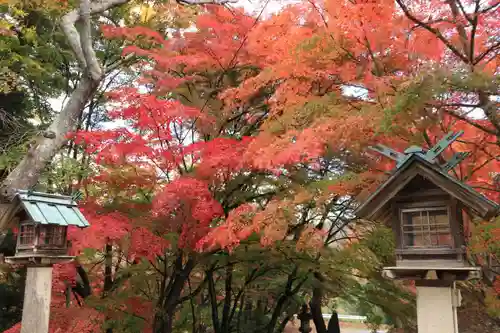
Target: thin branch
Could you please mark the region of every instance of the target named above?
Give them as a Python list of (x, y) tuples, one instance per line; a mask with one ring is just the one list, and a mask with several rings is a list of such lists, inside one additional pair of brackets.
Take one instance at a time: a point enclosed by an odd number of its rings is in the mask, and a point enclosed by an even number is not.
[(489, 134), (495, 135), (499, 135), (500, 133), (492, 129), (490, 129), (473, 121), (470, 119), (457, 113), (450, 110), (445, 110), (445, 112), (454, 117), (460, 120), (464, 121), (473, 126)]
[[(459, 0), (455, 0), (462, 13), (467, 20), (468, 21), (472, 24), (474, 24), (473, 22), (473, 18), (469, 17), (469, 16), (465, 10), (465, 9), (461, 1)], [(475, 13), (477, 13), (478, 8), (480, 0), (476, 0), (476, 8)]]
[(407, 17), (417, 25), (422, 27), (430, 32), (436, 36), (440, 40), (458, 57), (466, 63), (470, 63), (469, 62), (468, 58), (461, 53), (449, 40), (447, 40), (439, 30), (432, 27), (429, 24), (422, 21), (417, 18), (410, 12), (408, 8), (403, 2), (403, 0), (396, 0), (396, 1), (403, 11)]
[(492, 4), (492, 5), (485, 8), (479, 11), (480, 15), (481, 14), (488, 12), (488, 11), (498, 9), (496, 8), (500, 6), (500, 2), (496, 2), (498, 3)]
[(136, 59), (134, 59), (135, 55), (131, 53), (132, 54), (127, 54), (126, 56), (115, 61), (106, 66), (105, 69), (106, 74), (110, 72), (111, 72), (117, 68), (122, 66), (126, 64), (132, 63), (136, 61)]
[(468, 55), (469, 61), (470, 62), (474, 61), (473, 60), (473, 56), (472, 54), (468, 54), (470, 50), (470, 47), (468, 43), (468, 39), (465, 27), (462, 23), (460, 17), (460, 12), (456, 2), (459, 0), (447, 0), (448, 4), (450, 8), (454, 19), (454, 23), (458, 32), (463, 49), (466, 55)]
[[(462, 11), (463, 11), (465, 16), (469, 21), (472, 25), (471, 32), (470, 49), (469, 51), (471, 60), (475, 59), (474, 58), (474, 49), (475, 49), (474, 45), (475, 41), (475, 37), (478, 25), (478, 12), (480, 8), (480, 0), (476, 0), (474, 12), (472, 20), (468, 18), (468, 17), (462, 7)], [(460, 6), (462, 5), (460, 1), (458, 0), (457, 0)]]
[(500, 41), (497, 42), (493, 44), (493, 45), (483, 52), (476, 58), (474, 60), (473, 65), (475, 65), (482, 61), (489, 53), (500, 47)]

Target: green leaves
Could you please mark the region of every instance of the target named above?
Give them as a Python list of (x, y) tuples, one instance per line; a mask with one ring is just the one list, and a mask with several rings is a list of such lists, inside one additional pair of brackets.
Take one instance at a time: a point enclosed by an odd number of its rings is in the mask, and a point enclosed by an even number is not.
[(404, 116), (410, 114), (420, 113), (427, 103), (433, 100), (446, 92), (446, 87), (443, 83), (443, 78), (440, 72), (434, 72), (430, 73), (426, 73), (415, 79), (404, 84), (406, 87), (402, 86), (396, 95), (394, 104), (384, 109), (384, 117), (381, 126), (382, 131), (387, 132), (397, 129), (396, 124), (399, 122), (394, 121), (396, 116)]
[(394, 236), (391, 229), (387, 228), (383, 226), (380, 226), (370, 232), (362, 242), (370, 251), (374, 253), (376, 257), (380, 260), (382, 265), (386, 266), (394, 262), (395, 241)]

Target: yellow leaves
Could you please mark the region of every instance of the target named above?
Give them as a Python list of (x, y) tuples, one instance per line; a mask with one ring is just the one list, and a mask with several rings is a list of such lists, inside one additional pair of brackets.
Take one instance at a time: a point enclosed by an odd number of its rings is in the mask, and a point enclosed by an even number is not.
[(308, 191), (304, 189), (300, 189), (295, 195), (293, 199), (294, 204), (303, 204), (308, 202), (314, 199), (314, 195)]
[(16, 88), (17, 84), (17, 77), (16, 73), (12, 72), (8, 68), (4, 67), (0, 69), (0, 92), (6, 94), (10, 92)]
[(24, 39), (35, 46), (39, 45), (38, 44), (37, 39), (37, 35), (36, 28), (34, 27), (28, 27), (23, 29)]
[(194, 6), (183, 6), (174, 1), (170, 1), (146, 0), (134, 0), (127, 3), (128, 15), (125, 15), (126, 23), (127, 26), (138, 25), (147, 26), (155, 30), (164, 30), (165, 27), (172, 28), (187, 28), (192, 25), (196, 16), (198, 9)]
[(53, 11), (62, 10), (66, 8), (68, 4), (68, 0), (0, 0), (0, 5), (8, 5), (14, 16), (24, 16), (26, 13), (22, 9), (40, 10), (47, 11)]
[(139, 21), (142, 23), (146, 23), (150, 21), (156, 14), (156, 12), (152, 5), (146, 3), (139, 5), (135, 6), (130, 9), (130, 13), (139, 17)]

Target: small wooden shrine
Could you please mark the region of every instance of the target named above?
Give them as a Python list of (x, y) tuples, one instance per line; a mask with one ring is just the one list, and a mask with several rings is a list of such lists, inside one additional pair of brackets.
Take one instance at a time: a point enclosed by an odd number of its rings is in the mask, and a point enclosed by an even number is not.
[(7, 262), (18, 264), (36, 264), (48, 265), (68, 261), (74, 258), (67, 255), (67, 232), (68, 226), (76, 226), (82, 228), (88, 227), (89, 223), (79, 210), (75, 201), (72, 197), (38, 192), (24, 191), (18, 191), (11, 204), (0, 217), (0, 227), (18, 227), (16, 250), (15, 256), (5, 258)]
[(464, 214), (475, 215), (487, 220), (499, 214), (499, 206), (495, 203), (447, 173), (466, 157), (467, 153), (457, 153), (450, 160), (440, 164), (437, 156), (464, 132), (450, 132), (434, 147), (427, 151), (419, 147), (413, 146), (401, 153), (381, 145), (370, 148), (396, 161), (397, 165), (392, 174), (367, 200), (358, 207), (354, 214), (361, 218), (382, 221), (392, 228), (396, 239), (396, 267), (385, 267), (385, 275), (390, 278), (423, 280), (430, 279), (462, 280), (480, 277), (480, 268), (469, 264), (466, 251), (466, 238), (464, 234)]

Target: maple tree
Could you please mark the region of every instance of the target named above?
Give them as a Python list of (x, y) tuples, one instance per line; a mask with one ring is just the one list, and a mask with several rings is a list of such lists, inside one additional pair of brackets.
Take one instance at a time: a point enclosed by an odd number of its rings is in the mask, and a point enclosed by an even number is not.
[[(198, 21), (200, 30), (189, 43), (187, 36), (179, 47), (182, 57), (172, 57), (172, 48), (161, 48), (144, 51), (133, 48), (128, 50), (151, 56), (157, 67), (151, 74), (159, 85), (158, 91), (167, 90), (193, 79), (188, 71), (192, 68), (232, 70), (236, 63), (243, 68), (248, 67), (248, 78), (242, 82), (233, 82), (234, 87), (221, 92), (220, 97), (225, 103), (215, 118), (219, 121), (229, 114), (237, 119), (256, 120), (262, 131), (251, 140), (244, 157), (230, 160), (254, 169), (270, 171), (279, 175), (290, 172), (297, 163), (313, 161), (324, 153), (326, 147), (349, 161), (363, 159), (362, 148), (375, 140), (399, 147), (415, 142), (428, 147), (450, 129), (463, 128), (466, 132), (465, 140), (452, 148), (474, 152), (461, 168), (454, 171), (458, 177), (483, 190), (494, 199), (499, 193), (492, 185), (492, 172), (498, 172), (495, 165), (498, 148), (495, 138), (495, 103), (484, 103), (484, 94), (490, 95), (496, 91), (493, 75), (497, 45), (488, 38), (476, 38), (476, 34), (491, 35), (494, 30), (495, 3), (476, 7), (474, 15), (485, 17), (474, 22), (469, 37), (476, 45), (477, 57), (470, 56), (465, 65), (472, 63), (477, 67), (466, 79), (467, 84), (457, 82), (456, 67), (464, 63), (465, 58), (450, 41), (444, 39), (439, 31), (425, 24), (423, 29), (415, 29), (414, 24), (423, 25), (411, 13), (404, 3), (395, 4), (381, 1), (341, 4), (333, 1), (324, 5), (306, 3), (289, 7), (279, 14), (257, 25), (246, 34), (229, 30), (235, 14), (215, 10), (216, 19)], [(266, 228), (267, 216), (280, 216), (280, 207), (272, 204), (270, 214), (260, 214), (262, 226), (248, 225), (248, 219), (230, 219), (211, 233), (211, 241), (227, 247), (239, 243), (239, 238), (264, 227), (265, 234), (284, 235), (284, 228)], [(330, 189), (352, 194), (367, 193), (377, 182), (373, 172), (363, 172), (360, 177), (333, 185)], [(453, 33), (454, 23), (458, 34), (462, 34), (459, 19), (453, 21), (446, 16), (454, 16), (457, 3), (439, 4), (441, 18), (436, 22)], [(215, 102), (181, 97), (182, 101), (203, 109), (208, 105), (210, 115), (219, 111)], [(479, 120), (462, 115), (460, 107), (483, 108), (487, 119)], [(361, 88), (367, 94), (361, 98), (342, 96), (341, 91), (347, 87)], [(271, 91), (265, 110), (253, 106), (262, 99), (262, 93)], [(210, 49), (200, 55), (195, 48), (207, 42), (206, 29), (210, 38)], [(481, 100), (476, 104), (462, 102), (473, 90)], [(437, 61), (448, 65), (448, 70), (434, 70), (431, 65)], [(225, 29), (219, 34), (210, 31), (214, 24), (221, 24)], [(238, 45), (238, 53), (226, 53), (233, 43)], [(221, 43), (226, 34), (231, 34), (232, 43)], [(425, 41), (435, 43), (433, 48), (421, 48)], [(179, 58), (183, 61), (184, 71), (178, 74)], [(204, 139), (208, 140), (214, 134), (203, 130)], [(424, 13), (431, 8), (424, 5), (417, 12)], [(241, 29), (247, 28), (251, 23), (243, 22)], [(208, 92), (218, 91), (216, 84)], [(463, 11), (466, 19), (470, 19), (468, 12)], [(380, 27), (380, 22), (387, 22), (387, 26)], [(379, 166), (387, 171), (390, 165)]]
[[(134, 131), (123, 129), (108, 131), (81, 133), (77, 135), (78, 140), (85, 142), (88, 153), (96, 153), (95, 160), (100, 166), (96, 177), (91, 179), (93, 190), (107, 195), (97, 200), (103, 208), (98, 216), (89, 215), (90, 220), (95, 221), (89, 233), (84, 234), (85, 240), (91, 240), (93, 248), (105, 248), (106, 253), (126, 246), (127, 262), (131, 262), (134, 255), (144, 256), (154, 268), (159, 256), (163, 262), (173, 261), (174, 274), (163, 273), (165, 284), (159, 292), (166, 295), (158, 300), (158, 315), (153, 320), (156, 331), (169, 331), (182, 289), (199, 256), (193, 250), (204, 250), (206, 246), (231, 248), (254, 232), (265, 231), (260, 243), (268, 245), (287, 236), (288, 224), (294, 220), (289, 200), (265, 203), (278, 192), (290, 191), (288, 181), (304, 171), (304, 167), (288, 170), (288, 175), (276, 175), (276, 170), (259, 171), (243, 157), (251, 140), (239, 138), (239, 128), (257, 128), (251, 118), (217, 124), (223, 117), (202, 114), (199, 109), (183, 105), (176, 101), (159, 99), (156, 95), (139, 94), (133, 90), (125, 90), (116, 95), (128, 106), (113, 113), (113, 117), (121, 117), (129, 121)], [(150, 222), (147, 230), (118, 212), (104, 213), (108, 209), (115, 209), (121, 205), (121, 210), (144, 212), (150, 207), (154, 214), (141, 216), (140, 223)], [(298, 238), (298, 245), (303, 247), (310, 241), (318, 245), (322, 243), (321, 235), (313, 228), (307, 228), (302, 232), (295, 232)], [(265, 325), (271, 333), (290, 294), (289, 290), (277, 298), (277, 306), (270, 322)], [(228, 25), (232, 24), (241, 29), (227, 12), (215, 10), (216, 17)], [(154, 234), (162, 235), (174, 232), (175, 247), (169, 247), (169, 243)], [(215, 217), (227, 221), (205, 236)], [(256, 201), (268, 206), (249, 220), (258, 207), (244, 203)], [(111, 278), (105, 268), (103, 296), (115, 286), (106, 287), (107, 281)], [(289, 282), (297, 279), (298, 268), (297, 264), (288, 277)], [(154, 200), (148, 200), (145, 190), (158, 190)], [(75, 250), (86, 245), (80, 240), (74, 239)], [(294, 288), (294, 294), (306, 280), (307, 273)], [(130, 234), (130, 242), (127, 246), (121, 243), (126, 234)], [(257, 193), (264, 184), (270, 189), (265, 193)], [(328, 205), (329, 210), (338, 199), (332, 197)], [(221, 81), (218, 77), (207, 76), (206, 80)], [(334, 162), (325, 164), (326, 169), (335, 168)], [(251, 191), (241, 189), (255, 182)], [(237, 138), (233, 139), (221, 138), (225, 133)], [(203, 140), (192, 140), (193, 135), (203, 136)], [(240, 69), (234, 69), (228, 75), (235, 76)], [(138, 196), (144, 197), (146, 202), (136, 202)], [(100, 212), (95, 206), (90, 206), (89, 211)], [(332, 238), (338, 231), (331, 225)], [(329, 211), (325, 211), (323, 219), (330, 218)], [(251, 21), (246, 15), (241, 15), (243, 21)], [(160, 178), (153, 168), (161, 169)], [(209, 269), (206, 276), (213, 276), (214, 272)], [(225, 309), (221, 323), (229, 313)], [(234, 49), (239, 48), (239, 43), (234, 42)], [(106, 311), (109, 320), (114, 315)], [(259, 107), (265, 109), (265, 105), (261, 101)], [(191, 139), (192, 143), (188, 144), (182, 141)], [(165, 256), (165, 250), (170, 248), (170, 253)], [(347, 224), (343, 221), (339, 230)], [(237, 298), (232, 309), (239, 303)], [(304, 221), (296, 227), (304, 226)], [(258, 171), (249, 175), (244, 173)], [(193, 41), (198, 42), (195, 34)], [(211, 109), (215, 112), (224, 110)], [(204, 86), (198, 82), (197, 87)]]
[[(357, 298), (357, 302), (379, 307), (396, 318), (409, 318), (409, 310), (392, 298), (401, 311), (377, 298), (377, 294), (396, 295), (394, 286), (376, 275), (384, 261), (390, 261), (391, 249), (384, 247), (373, 227), (347, 218), (355, 197), (359, 201), (377, 185), (394, 165), (366, 154), (366, 146), (377, 141), (401, 150), (412, 143), (430, 147), (449, 130), (464, 129), (465, 136), (444, 153), (451, 155), (454, 150), (472, 152), (452, 173), (497, 201), (499, 191), (494, 177), (498, 170), (499, 142), (498, 111), (494, 96), (498, 89), (498, 43), (493, 36), (498, 33), (498, 1), (439, 1), (413, 2), (383, 0), (348, 2), (330, 0), (322, 2), (309, 1), (291, 5), (269, 18), (251, 17), (238, 10), (209, 6), (196, 19), (197, 31), (176, 33), (166, 40), (161, 33), (144, 27), (102, 27), (105, 36), (130, 44), (123, 52), (143, 57), (145, 64), (139, 84), (147, 87), (147, 93), (131, 87), (114, 91), (109, 96), (115, 106), (109, 116), (128, 125), (115, 129), (76, 132), (75, 142), (82, 145), (95, 164), (93, 174), (80, 184), (87, 195), (83, 208), (92, 225), (88, 231), (70, 233), (74, 254), (85, 252), (90, 269), (94, 295), (81, 302), (90, 317), (110, 331), (140, 327), (140, 331), (171, 332), (175, 323), (198, 332), (208, 325), (217, 333), (228, 333), (233, 325), (247, 325), (245, 329), (272, 332), (281, 330), (302, 302), (309, 301), (319, 332), (336, 329), (322, 326), (321, 303), (327, 297)], [(54, 289), (69, 293), (64, 280), (77, 285), (75, 268), (64, 267)], [(91, 321), (78, 319), (52, 323), (54, 332), (77, 324), (79, 330), (92, 330)], [(53, 299), (62, 313), (76, 310), (64, 307), (65, 296)], [(470, 111), (483, 112), (481, 120), (470, 115)], [(359, 280), (370, 279), (372, 284), (361, 284)], [(496, 244), (494, 236), (488, 238), (489, 244)], [(484, 233), (474, 233), (482, 241)]]

